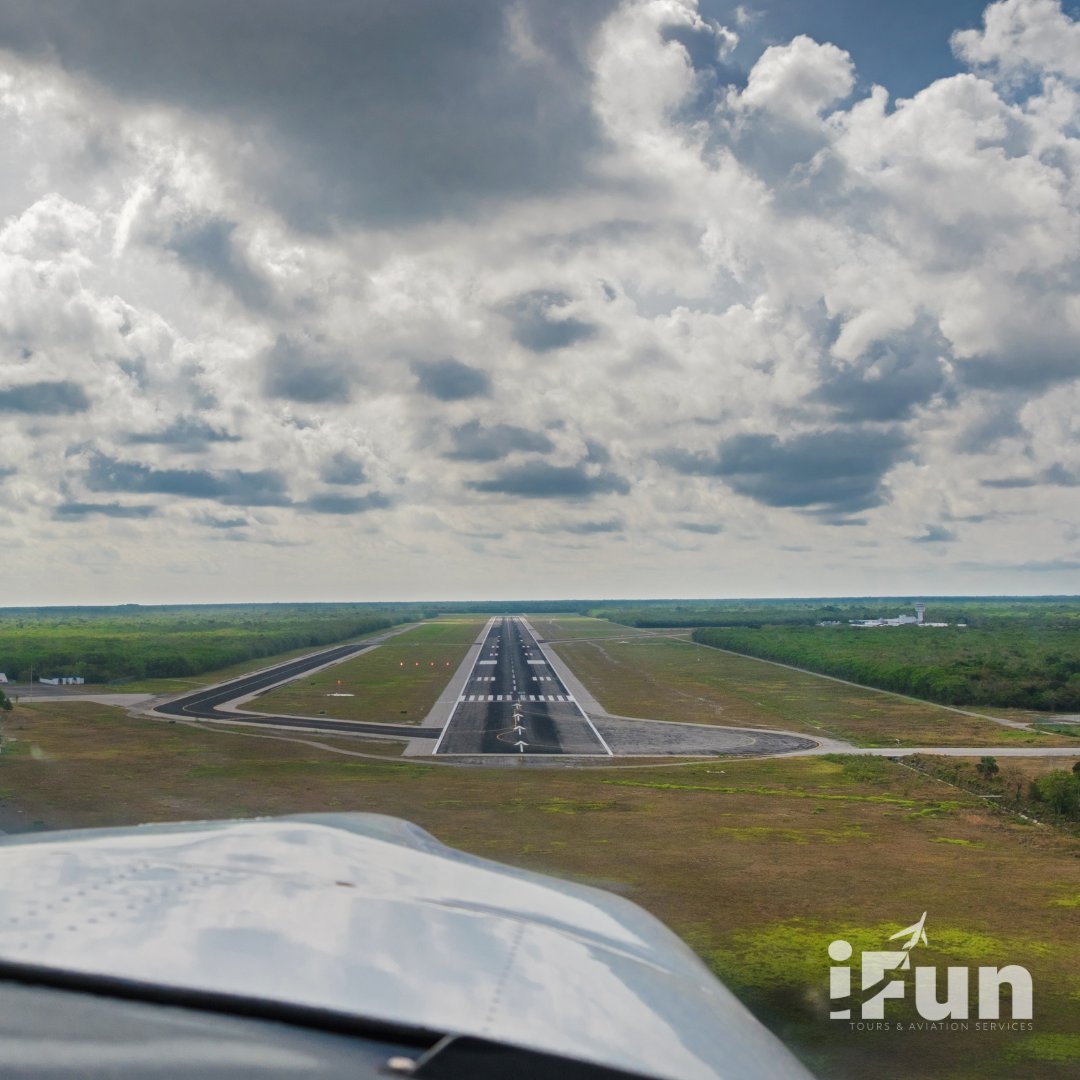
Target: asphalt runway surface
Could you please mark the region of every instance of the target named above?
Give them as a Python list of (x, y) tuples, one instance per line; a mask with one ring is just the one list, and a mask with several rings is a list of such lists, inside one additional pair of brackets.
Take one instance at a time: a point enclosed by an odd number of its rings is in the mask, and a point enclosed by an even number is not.
[(385, 636), (336, 647), (313, 654), (160, 704), (153, 711), (157, 713), (189, 719), (202, 719), (330, 732), (340, 732), (408, 738), (438, 738), (439, 731), (412, 726), (331, 720), (323, 718), (306, 718), (235, 711), (222, 706), (280, 683), (294, 679), (314, 669), (357, 655), (382, 643)]
[(510, 754), (518, 755), (565, 754), (607, 757), (612, 753), (545, 657), (522, 619), (506, 617), (494, 620), (456, 706), (433, 752), (439, 755)]
[(733, 756), (804, 752), (816, 746), (815, 741), (782, 734), (612, 717), (594, 709), (595, 720), (590, 719), (535, 640), (529, 627), (521, 618), (494, 618), (444, 728), (364, 722), (241, 711), (229, 705), (325, 666), (358, 655), (383, 643), (391, 634), (333, 647), (158, 704), (152, 712), (165, 716), (309, 731), (426, 740), (432, 747), (431, 753), (461, 759), (508, 755), (515, 757), (569, 755), (605, 758), (612, 756)]

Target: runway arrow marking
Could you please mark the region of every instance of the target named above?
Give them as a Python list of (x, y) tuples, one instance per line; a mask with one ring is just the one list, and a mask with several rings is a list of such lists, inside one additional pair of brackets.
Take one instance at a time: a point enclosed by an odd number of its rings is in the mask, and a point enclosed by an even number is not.
[(524, 753), (524, 748), (529, 744), (523, 740), (518, 740), (514, 745), (518, 747), (520, 753)]

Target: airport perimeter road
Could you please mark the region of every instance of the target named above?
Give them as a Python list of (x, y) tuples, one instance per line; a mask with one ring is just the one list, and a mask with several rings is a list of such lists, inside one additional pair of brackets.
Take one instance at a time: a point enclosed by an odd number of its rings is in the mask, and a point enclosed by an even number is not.
[(151, 712), (188, 719), (202, 719), (318, 731), (390, 736), (397, 738), (436, 738), (439, 732), (408, 725), (357, 722), (275, 715), (237, 711), (228, 706), (268, 688), (289, 681), (309, 672), (352, 657), (378, 646), (392, 633), (318, 652), (157, 705)]
[(612, 753), (544, 656), (524, 622), (517, 618), (495, 619), (449, 721), (433, 752), (440, 755), (511, 754), (568, 754), (607, 757)]

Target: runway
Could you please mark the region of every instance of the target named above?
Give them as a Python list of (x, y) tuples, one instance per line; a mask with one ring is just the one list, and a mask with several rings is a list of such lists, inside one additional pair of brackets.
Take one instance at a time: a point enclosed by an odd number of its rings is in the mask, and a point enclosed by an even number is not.
[(522, 619), (505, 617), (494, 620), (450, 718), (433, 752), (441, 755), (510, 754), (516, 755), (561, 754), (609, 757), (612, 752), (544, 656)]

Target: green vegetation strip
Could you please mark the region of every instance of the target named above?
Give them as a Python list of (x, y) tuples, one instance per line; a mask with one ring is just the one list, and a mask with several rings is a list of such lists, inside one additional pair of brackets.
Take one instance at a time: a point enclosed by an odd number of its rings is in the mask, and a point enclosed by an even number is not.
[(692, 636), (698, 643), (778, 662), (894, 692), (949, 705), (990, 706), (1080, 712), (1080, 636), (1076, 628), (1023, 624), (984, 629), (951, 627), (935, 628), (908, 626), (882, 628), (765, 626), (755, 629), (729, 628), (697, 629)]
[(12, 680), (27, 682), (33, 677), (79, 676), (90, 684), (194, 675), (292, 651), (312, 649), (369, 634), (416, 616), (385, 605), (239, 605), (144, 608), (133, 606), (111, 609), (0, 609), (0, 669)]
[[(634, 780), (601, 780), (600, 783), (618, 786), (650, 788), (660, 790), (708, 792), (720, 794), (757, 795), (764, 796), (831, 801), (881, 803), (910, 807), (916, 805), (911, 799), (877, 795), (866, 795), (828, 794), (816, 792), (786, 789), (753, 788), (700, 785)], [(939, 807), (960, 805), (959, 804), (938, 803), (934, 804)]]
[(478, 636), (485, 622), (481, 616), (442, 619), (412, 628), (385, 641), (379, 647), (356, 658), (299, 679), (260, 696), (244, 707), (258, 712), (390, 723), (420, 723), (428, 714)]
[(568, 640), (553, 647), (604, 708), (615, 715), (740, 727), (779, 729), (846, 740), (860, 746), (889, 746), (1069, 745), (1068, 736), (1007, 728), (981, 717), (964, 715), (941, 707), (858, 686), (848, 686), (810, 674), (678, 640), (628, 630), (623, 638), (614, 640), (580, 632), (580, 620), (552, 618), (544, 623), (552, 639), (565, 627)]

